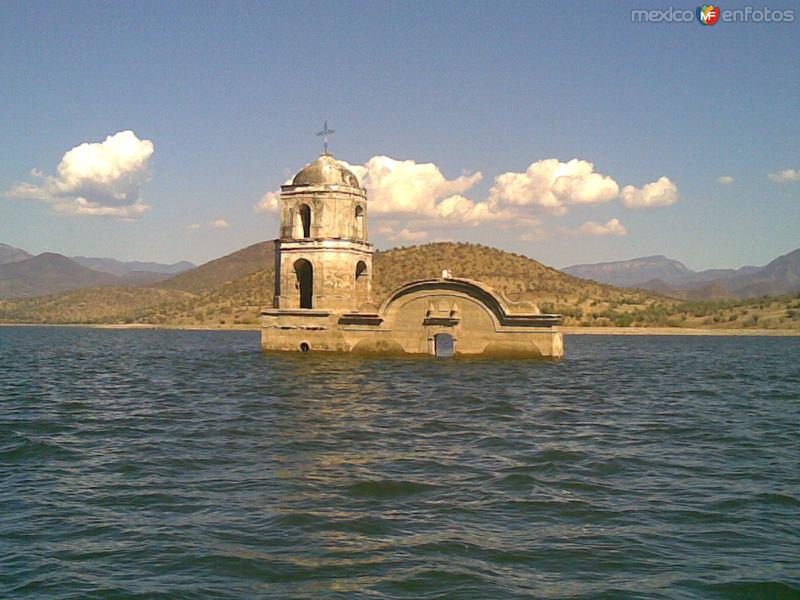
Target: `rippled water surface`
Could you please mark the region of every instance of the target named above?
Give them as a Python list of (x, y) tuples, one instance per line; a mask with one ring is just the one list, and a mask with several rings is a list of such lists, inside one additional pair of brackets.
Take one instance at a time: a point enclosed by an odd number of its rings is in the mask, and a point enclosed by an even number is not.
[(317, 354), (261, 355), (256, 332), (193, 332), (0, 327), (0, 598), (693, 598), (797, 598), (800, 590), (800, 338), (640, 337), (575, 336), (567, 338), (567, 360), (556, 362), (363, 358)]

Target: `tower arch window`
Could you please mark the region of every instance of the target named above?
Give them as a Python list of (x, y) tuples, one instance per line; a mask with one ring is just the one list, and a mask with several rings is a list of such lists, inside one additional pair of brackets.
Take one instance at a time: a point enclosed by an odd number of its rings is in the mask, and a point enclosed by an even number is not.
[(297, 286), (299, 290), (299, 308), (313, 308), (313, 266), (307, 259), (300, 259), (294, 262), (294, 268), (297, 280)]
[(363, 261), (358, 261), (356, 265), (355, 274), (355, 286), (357, 302), (359, 306), (368, 300), (368, 269), (366, 263)]
[(358, 204), (355, 209), (355, 237), (361, 240), (364, 236), (364, 208)]
[(295, 216), (294, 231), (294, 237), (310, 238), (311, 222), (311, 208), (306, 204), (302, 204), (298, 206)]

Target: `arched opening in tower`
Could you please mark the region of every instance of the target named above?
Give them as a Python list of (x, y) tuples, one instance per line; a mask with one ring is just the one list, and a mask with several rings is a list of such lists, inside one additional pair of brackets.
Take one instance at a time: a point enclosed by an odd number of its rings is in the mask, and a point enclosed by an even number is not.
[(355, 237), (358, 239), (363, 239), (364, 235), (364, 210), (362, 206), (356, 206), (355, 211)]
[(297, 285), (299, 289), (300, 308), (313, 308), (313, 266), (307, 259), (299, 259), (294, 264), (295, 273), (297, 278)]
[(358, 261), (355, 272), (355, 286), (357, 303), (359, 307), (367, 301), (369, 288), (368, 281), (368, 272), (366, 263), (363, 261)]
[(311, 210), (309, 206), (305, 204), (301, 204), (299, 208), (299, 214), (302, 226), (302, 238), (310, 238), (311, 216)]

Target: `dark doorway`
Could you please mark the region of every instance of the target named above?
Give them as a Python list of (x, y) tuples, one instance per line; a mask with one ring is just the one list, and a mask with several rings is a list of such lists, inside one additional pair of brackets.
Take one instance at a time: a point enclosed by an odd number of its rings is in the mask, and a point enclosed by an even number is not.
[(313, 266), (307, 259), (299, 259), (294, 264), (300, 298), (300, 308), (313, 308)]
[(442, 333), (434, 335), (435, 355), (437, 357), (449, 358), (454, 355), (454, 343), (452, 335), (447, 333)]
[(311, 211), (309, 206), (305, 204), (301, 204), (299, 208), (299, 212), (302, 222), (303, 234), (303, 238), (310, 238), (311, 216)]

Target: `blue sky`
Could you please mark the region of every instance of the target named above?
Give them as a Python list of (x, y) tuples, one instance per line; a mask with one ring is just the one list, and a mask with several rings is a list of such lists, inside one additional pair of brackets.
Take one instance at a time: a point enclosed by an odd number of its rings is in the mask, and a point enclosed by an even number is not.
[[(393, 187), (371, 172), (375, 199), (369, 210), (371, 237), (379, 248), (442, 239), (478, 242), (525, 254), (555, 267), (663, 253), (697, 269), (763, 263), (800, 246), (800, 182), (793, 171), (800, 169), (800, 12), (793, 23), (632, 23), (632, 8), (666, 8), (669, 3), (346, 3), (186, 2), (67, 3), (5, 2), (0, 9), (0, 241), (37, 253), (44, 251), (144, 260), (202, 262), (277, 235), (275, 213), (254, 211), (260, 200), (321, 152), (316, 133), (325, 118), (336, 131), (330, 146), (336, 157), (362, 167), (359, 176), (378, 166), (404, 167), (405, 180)], [(84, 179), (78, 189), (57, 172), (67, 152), (85, 142), (99, 143), (123, 130), (152, 143), (152, 151), (124, 183), (124, 203), (136, 199), (147, 208), (126, 219), (79, 210), (64, 194), (93, 193)], [(515, 196), (496, 179), (507, 172), (522, 177), (533, 164), (551, 159), (564, 172), (571, 158), (592, 163), (594, 173), (619, 187), (619, 194), (581, 200), (558, 191), (555, 207), (528, 189)], [(453, 195), (491, 211), (491, 218), (443, 219), (440, 203)], [(642, 200), (645, 186), (666, 177), (675, 190), (650, 207), (625, 205), (623, 189)], [(416, 215), (395, 213), (390, 206), (408, 186), (428, 186)], [(469, 184), (447, 183), (478, 174)], [(770, 10), (795, 7), (769, 2)], [(228, 227), (210, 226), (223, 219)]]

